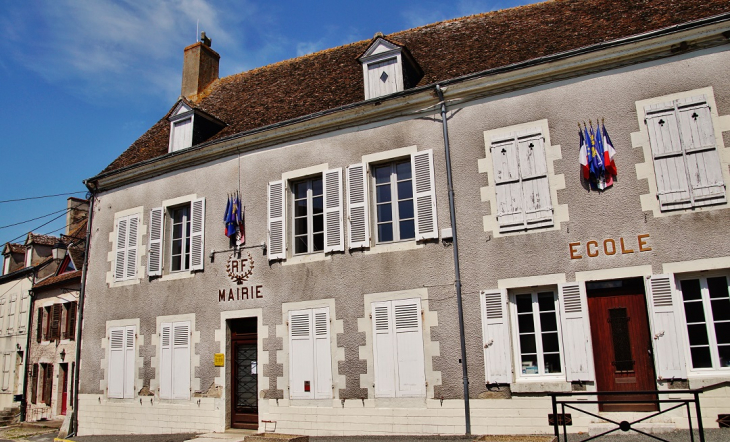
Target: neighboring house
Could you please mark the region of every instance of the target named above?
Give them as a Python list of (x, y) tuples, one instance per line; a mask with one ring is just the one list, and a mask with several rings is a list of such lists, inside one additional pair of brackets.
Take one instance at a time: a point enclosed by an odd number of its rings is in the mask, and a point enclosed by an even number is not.
[[(93, 237), (89, 250), (79, 403), (79, 434), (221, 431), (234, 427), (313, 435), (398, 434), (462, 434), (465, 430), (462, 361), (468, 364), (472, 433), (551, 433), (549, 392), (662, 390), (715, 385), (730, 380), (729, 343), (730, 212), (725, 187), (730, 180), (730, 146), (725, 146), (730, 116), (730, 6), (727, 2), (560, 0), (471, 16), (362, 41), (218, 79), (219, 57), (207, 39), (185, 48), (181, 97), (164, 117), (99, 174), (85, 181), (93, 194)], [(617, 178), (606, 191), (593, 191), (581, 175), (577, 124), (597, 125), (603, 119), (616, 149)], [(461, 359), (455, 280), (444, 133), (439, 92), (445, 95), (463, 293), (467, 362)], [(245, 244), (225, 237), (223, 220), (232, 193), (239, 191), (245, 210)], [(713, 427), (719, 414), (730, 414), (730, 390), (725, 386), (704, 394), (704, 425)], [(622, 408), (586, 406), (611, 419), (630, 419), (653, 404)], [(597, 422), (573, 412), (572, 431), (591, 431)], [(680, 409), (654, 426), (687, 427)]]

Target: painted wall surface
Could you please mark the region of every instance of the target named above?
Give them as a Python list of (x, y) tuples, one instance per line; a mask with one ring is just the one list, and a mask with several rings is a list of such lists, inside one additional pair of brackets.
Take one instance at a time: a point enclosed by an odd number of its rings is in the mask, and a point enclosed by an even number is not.
[[(2, 313), (2, 320), (0, 324), (0, 365), (6, 356), (11, 359), (8, 388), (0, 390), (0, 407), (19, 406), (18, 402), (13, 402), (13, 395), (22, 393), (22, 386), (25, 363), (24, 355), (27, 344), (27, 327), (29, 306), (30, 302), (29, 291), (32, 287), (32, 281), (30, 277), (25, 277), (3, 283), (0, 287), (0, 298)], [(10, 315), (11, 300), (15, 300), (13, 304), (13, 314)], [(2, 382), (2, 374), (0, 370), (0, 383)]]

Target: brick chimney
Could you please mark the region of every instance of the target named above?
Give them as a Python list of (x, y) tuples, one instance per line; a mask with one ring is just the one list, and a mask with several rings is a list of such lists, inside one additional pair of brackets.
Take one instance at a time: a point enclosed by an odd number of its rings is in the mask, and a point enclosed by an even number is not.
[(220, 55), (211, 48), (211, 40), (205, 34), (205, 32), (201, 32), (201, 41), (189, 46), (184, 49), (184, 58), (181, 95), (192, 101), (196, 101), (199, 94), (214, 81), (218, 79), (219, 71), (219, 63)]
[[(89, 201), (80, 198), (70, 197), (67, 200), (67, 207), (68, 211), (66, 215), (67, 226), (66, 229), (66, 236), (72, 232), (82, 223), (88, 218)], [(81, 233), (85, 235), (85, 231)]]

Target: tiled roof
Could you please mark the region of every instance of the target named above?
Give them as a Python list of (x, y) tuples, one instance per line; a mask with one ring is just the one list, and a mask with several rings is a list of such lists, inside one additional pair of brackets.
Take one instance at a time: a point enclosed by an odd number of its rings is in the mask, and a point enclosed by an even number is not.
[(48, 235), (29, 233), (25, 244), (32, 244), (30, 243), (36, 244), (52, 246), (56, 244), (59, 240), (59, 238), (54, 236)]
[(75, 271), (66, 273), (59, 275), (51, 276), (41, 281), (34, 284), (33, 288), (35, 289), (43, 287), (46, 287), (63, 282), (69, 281), (73, 281), (74, 279), (78, 279), (80, 284), (82, 274), (82, 270), (77, 270)]
[[(541, 3), (454, 19), (384, 36), (405, 46), (425, 73), (418, 85), (426, 85), (466, 75), (667, 27), (723, 13), (730, 11), (730, 3), (726, 0), (555, 0)], [(336, 108), (364, 100), (363, 70), (357, 59), (372, 41), (360, 41), (266, 66), (217, 80), (202, 93), (195, 107), (216, 117), (228, 125), (210, 139), (213, 140), (318, 112)], [(170, 124), (165, 115), (102, 172), (109, 172), (167, 154)]]
[(6, 248), (8, 249), (9, 253), (22, 253), (24, 254), (26, 250), (26, 246), (21, 244), (13, 243), (6, 243)]

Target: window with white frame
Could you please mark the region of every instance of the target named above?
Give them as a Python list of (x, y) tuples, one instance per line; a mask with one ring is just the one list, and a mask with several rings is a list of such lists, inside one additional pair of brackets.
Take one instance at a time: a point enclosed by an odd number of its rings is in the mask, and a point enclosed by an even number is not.
[[(348, 200), (349, 249), (367, 248), (373, 245), (402, 241), (438, 238), (433, 154), (431, 150), (416, 152), (415, 148), (408, 156), (397, 155), (386, 162), (380, 161), (370, 164), (366, 162), (349, 166), (347, 170)], [(371, 230), (375, 231), (375, 237), (371, 239)]]
[(515, 346), (515, 352), (519, 366), (517, 375), (522, 377), (552, 375), (563, 373), (560, 338), (557, 295), (552, 291), (535, 292), (516, 294), (512, 296), (513, 316), (516, 326), (513, 335)]
[[(183, 197), (186, 202), (150, 209), (150, 223), (148, 265), (148, 276), (161, 276), (165, 267), (164, 263), (168, 262), (170, 272), (188, 272), (194, 270), (202, 270), (204, 266), (205, 198)], [(166, 219), (169, 220), (169, 230), (165, 231)]]
[(372, 312), (375, 391), (375, 397), (422, 397), (426, 395), (423, 336), (420, 298), (409, 299), (373, 302), (371, 306)]
[(645, 117), (652, 154), (657, 187), (657, 197), (662, 211), (675, 210), (726, 203), (725, 184), (715, 136), (711, 111), (705, 94), (692, 97), (644, 106)]
[(290, 311), (288, 320), (289, 332), (289, 390), (291, 399), (332, 399), (332, 367), (331, 356), (329, 307), (320, 308)]
[(159, 375), (160, 389), (160, 399), (189, 399), (191, 384), (191, 330), (189, 321), (161, 323), (160, 350), (160, 371)]
[(492, 159), (496, 197), (496, 214), (500, 232), (506, 232), (549, 227), (553, 225), (553, 212), (543, 134), (539, 128), (496, 136), (492, 139), (490, 148)]
[(303, 254), (324, 251), (324, 238), (325, 234), (324, 223), (324, 205), (323, 180), (321, 175), (304, 180), (292, 183), (293, 217), (293, 232), (294, 254)]
[(136, 326), (109, 327), (109, 358), (107, 376), (107, 396), (110, 398), (134, 398), (136, 390), (135, 388), (136, 346)]
[(704, 369), (730, 369), (730, 297), (728, 287), (728, 277), (724, 275), (683, 279), (679, 280), (690, 353), (690, 363), (693, 370)]
[(133, 214), (116, 219), (115, 226), (115, 247), (114, 276), (114, 281), (121, 281), (133, 279), (137, 276), (138, 227), (140, 219), (139, 214)]

